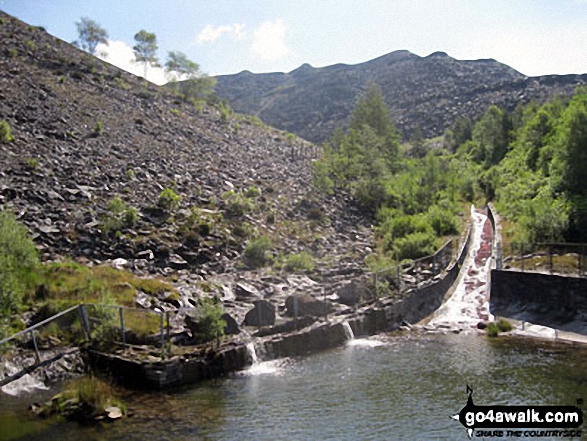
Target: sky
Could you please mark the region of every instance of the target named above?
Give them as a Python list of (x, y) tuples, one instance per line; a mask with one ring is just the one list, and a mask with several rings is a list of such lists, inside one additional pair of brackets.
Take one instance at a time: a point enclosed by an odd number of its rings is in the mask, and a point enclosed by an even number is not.
[[(182, 51), (191, 60), (199, 64), (202, 71), (210, 75), (231, 74), (247, 70), (254, 72), (288, 72), (305, 63), (320, 67), (338, 63), (358, 64), (396, 50), (407, 50), (423, 57), (439, 50), (461, 60), (493, 58), (529, 76), (556, 74), (587, 73), (587, 0), (158, 0), (0, 0), (0, 9), (32, 25), (45, 27), (49, 33), (69, 42), (78, 39), (76, 23), (82, 17), (92, 18), (109, 33), (109, 45), (98, 49), (107, 53), (106, 61), (139, 75), (143, 75), (143, 67), (133, 62), (134, 35), (141, 29), (156, 33), (159, 48), (158, 55), (163, 65), (169, 51)], [(160, 85), (167, 80), (163, 69), (148, 69), (148, 79)]]

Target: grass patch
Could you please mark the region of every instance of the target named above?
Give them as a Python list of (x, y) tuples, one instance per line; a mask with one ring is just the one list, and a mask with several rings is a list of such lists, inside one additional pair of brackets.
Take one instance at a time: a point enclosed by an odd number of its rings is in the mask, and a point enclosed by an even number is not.
[(108, 413), (106, 409), (112, 406), (118, 407), (123, 415), (126, 414), (126, 406), (117, 395), (111, 385), (92, 376), (73, 380), (67, 383), (62, 393), (55, 396), (48, 402), (44, 404), (38, 412), (40, 416), (61, 415), (69, 419), (78, 420), (86, 420), (101, 417)]
[(54, 306), (64, 308), (80, 303), (100, 303), (106, 294), (110, 295), (114, 303), (125, 306), (133, 306), (137, 290), (141, 290), (151, 296), (165, 292), (175, 292), (174, 288), (168, 283), (158, 279), (142, 279), (127, 271), (115, 269), (108, 266), (100, 266), (89, 268), (74, 262), (66, 262), (64, 263), (51, 263), (41, 266), (39, 273), (39, 284), (35, 294), (36, 300), (49, 302)]
[(502, 318), (500, 318), (496, 324), (497, 327), (500, 332), (508, 332), (512, 330), (512, 326), (511, 323), (506, 320)]
[(493, 338), (497, 337), (499, 333), (499, 329), (496, 323), (492, 322), (493, 323), (489, 323), (486, 329), (486, 333), (489, 337)]

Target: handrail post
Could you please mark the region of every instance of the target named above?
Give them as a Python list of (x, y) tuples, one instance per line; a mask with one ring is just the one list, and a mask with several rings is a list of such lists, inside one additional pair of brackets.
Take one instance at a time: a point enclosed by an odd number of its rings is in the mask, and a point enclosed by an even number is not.
[(91, 331), (89, 323), (89, 321), (85, 304), (80, 304), (79, 307), (80, 317), (81, 315), (82, 326), (87, 337), (88, 341), (91, 341)]
[(160, 318), (160, 339), (161, 347), (164, 347), (165, 342), (164, 325), (164, 313), (162, 312), (159, 314)]
[(123, 307), (119, 307), (119, 312), (120, 324), (122, 343), (125, 344), (126, 344), (126, 337), (125, 335), (126, 333), (124, 320)]
[(36, 364), (39, 364), (40, 362), (40, 356), (38, 347), (34, 332), (34, 328), (30, 330), (30, 335), (31, 335), (34, 348), (35, 352)]

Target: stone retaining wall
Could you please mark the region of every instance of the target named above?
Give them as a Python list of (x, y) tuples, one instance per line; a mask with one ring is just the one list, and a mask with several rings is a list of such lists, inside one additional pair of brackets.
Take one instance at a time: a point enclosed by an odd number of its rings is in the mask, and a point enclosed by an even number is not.
[[(299, 331), (279, 334), (257, 339), (255, 343), (265, 359), (270, 359), (299, 356), (340, 346), (344, 344), (348, 337), (344, 322), (348, 322), (355, 336), (367, 336), (398, 329), (403, 322), (416, 323), (428, 316), (440, 306), (446, 294), (458, 277), (460, 268), (468, 252), (471, 234), (470, 228), (459, 252), (458, 257), (443, 274), (424, 286), (408, 291), (406, 296), (401, 300), (383, 299), (378, 306), (365, 307), (349, 316), (337, 317), (330, 317), (329, 321), (321, 321)], [(91, 351), (89, 355), (94, 368), (108, 372), (127, 385), (159, 389), (198, 382), (204, 379), (223, 375), (233, 371), (242, 370), (252, 363), (244, 343), (234, 343), (223, 347), (218, 352), (207, 357), (176, 357), (166, 360), (152, 362), (131, 360), (122, 357)]]

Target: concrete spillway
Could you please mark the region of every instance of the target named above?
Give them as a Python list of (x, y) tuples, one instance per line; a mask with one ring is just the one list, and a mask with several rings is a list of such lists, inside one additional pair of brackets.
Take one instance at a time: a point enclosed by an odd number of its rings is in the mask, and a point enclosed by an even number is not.
[(489, 309), (488, 277), (491, 267), (492, 229), (490, 221), (483, 212), (476, 210), (472, 206), (471, 213), (473, 224), (473, 229), (469, 253), (463, 265), (460, 278), (452, 294), (448, 299), (433, 315), (428, 323), (428, 327), (464, 330), (474, 328), (479, 321), (492, 319)]

